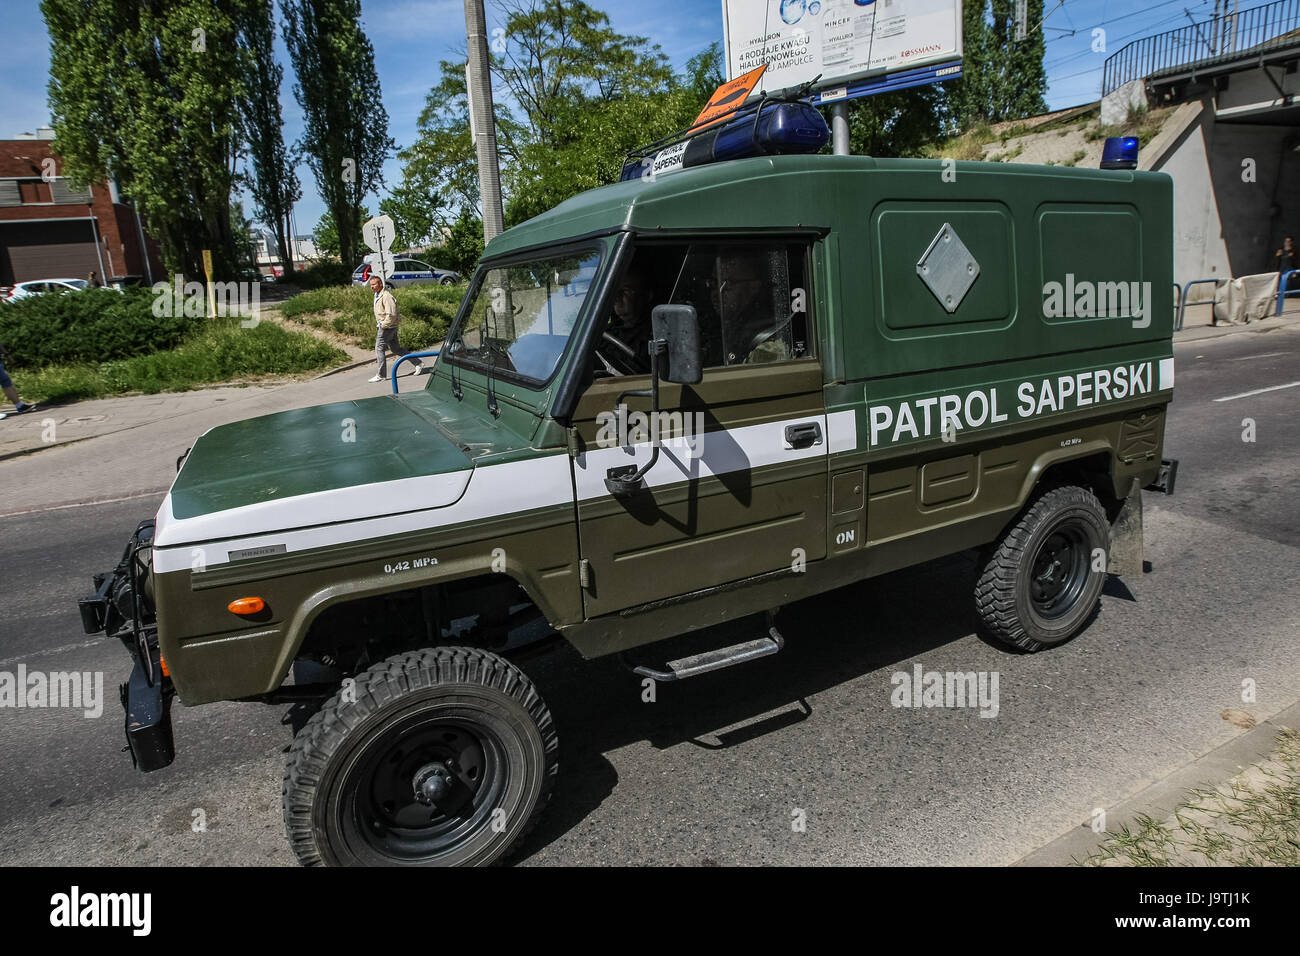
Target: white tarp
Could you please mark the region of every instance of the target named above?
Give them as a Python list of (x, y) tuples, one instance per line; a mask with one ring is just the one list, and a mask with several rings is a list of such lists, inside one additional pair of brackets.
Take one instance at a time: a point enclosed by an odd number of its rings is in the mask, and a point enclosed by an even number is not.
[(723, 0), (724, 39), (729, 80), (765, 63), (770, 64), (758, 88), (773, 91), (806, 82), (821, 74), (817, 87), (826, 88), (870, 74), (889, 73), (961, 57), (961, 0), (727, 0)]
[(1218, 284), (1215, 291), (1213, 311), (1215, 324), (1244, 324), (1250, 321), (1257, 321), (1271, 315), (1275, 312), (1279, 273), (1270, 272), (1235, 278)]

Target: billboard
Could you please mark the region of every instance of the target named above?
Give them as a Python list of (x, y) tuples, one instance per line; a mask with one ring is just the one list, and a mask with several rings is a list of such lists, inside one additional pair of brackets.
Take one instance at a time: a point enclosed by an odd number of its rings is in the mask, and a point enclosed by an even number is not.
[[(736, 77), (767, 63), (758, 89), (772, 91), (802, 84), (820, 75), (817, 90), (846, 86), (865, 77), (889, 75), (961, 59), (961, 0), (723, 0), (723, 25), (728, 78)], [(929, 71), (931, 81), (944, 74)]]

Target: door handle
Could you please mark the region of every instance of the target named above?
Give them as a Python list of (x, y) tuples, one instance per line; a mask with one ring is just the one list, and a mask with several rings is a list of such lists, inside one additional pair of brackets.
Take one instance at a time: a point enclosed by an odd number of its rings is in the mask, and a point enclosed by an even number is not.
[(785, 426), (785, 442), (795, 449), (811, 447), (822, 443), (822, 433), (820, 423), (816, 422), (807, 422)]

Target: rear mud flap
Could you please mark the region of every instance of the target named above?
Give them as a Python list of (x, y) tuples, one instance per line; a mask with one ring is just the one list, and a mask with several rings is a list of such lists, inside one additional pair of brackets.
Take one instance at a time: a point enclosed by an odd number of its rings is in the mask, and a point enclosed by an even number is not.
[(1110, 536), (1110, 548), (1106, 569), (1108, 573), (1123, 576), (1137, 576), (1143, 571), (1143, 523), (1142, 490), (1135, 478), (1119, 512), (1111, 523)]

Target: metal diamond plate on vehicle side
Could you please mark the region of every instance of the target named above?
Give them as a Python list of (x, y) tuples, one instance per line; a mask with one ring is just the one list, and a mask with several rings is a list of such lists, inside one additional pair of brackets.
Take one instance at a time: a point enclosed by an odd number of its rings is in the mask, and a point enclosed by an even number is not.
[(980, 269), (979, 264), (949, 223), (944, 223), (916, 265), (917, 274), (948, 313), (954, 313), (979, 275)]

